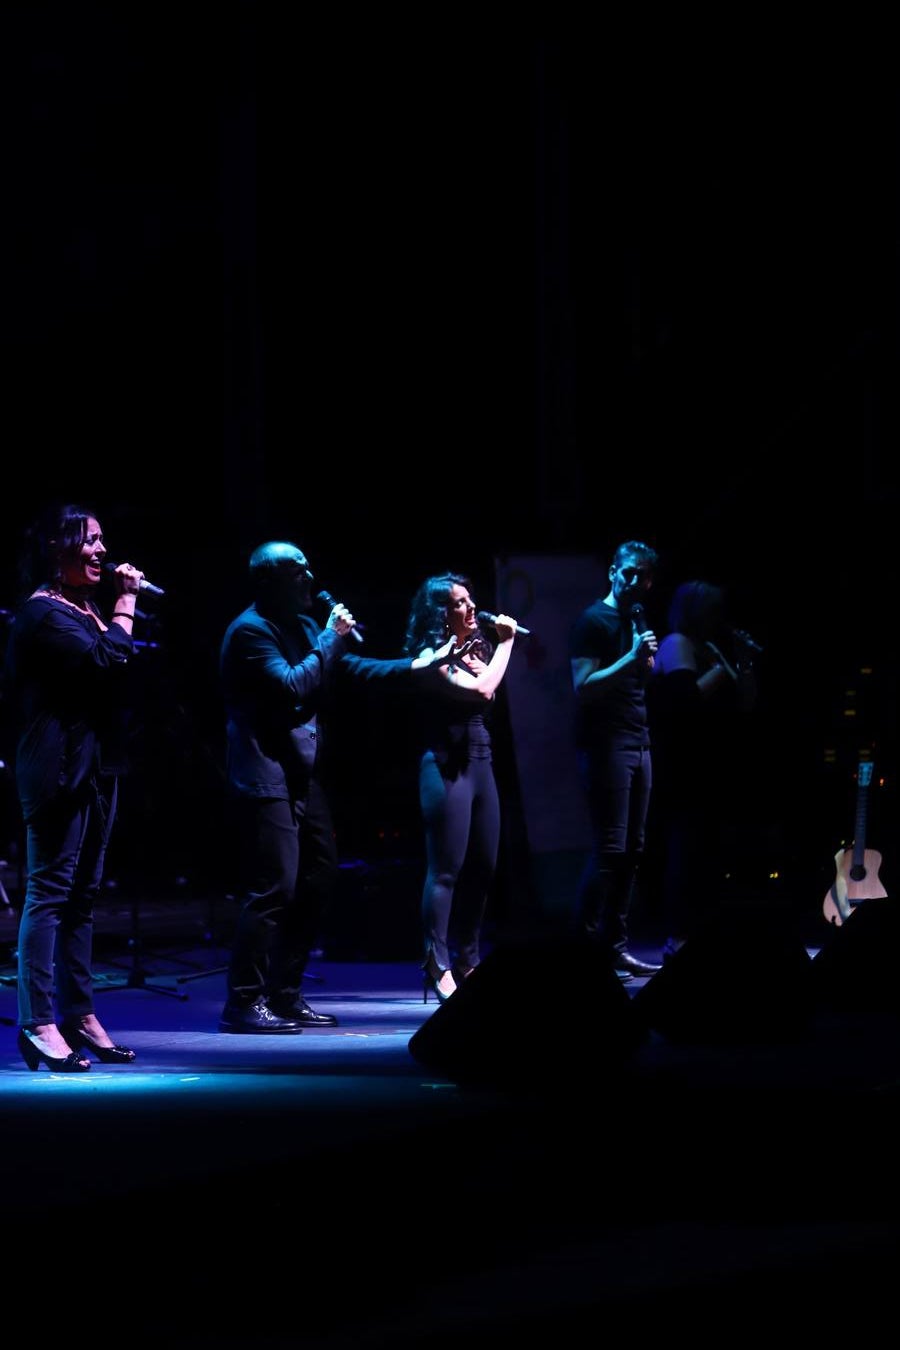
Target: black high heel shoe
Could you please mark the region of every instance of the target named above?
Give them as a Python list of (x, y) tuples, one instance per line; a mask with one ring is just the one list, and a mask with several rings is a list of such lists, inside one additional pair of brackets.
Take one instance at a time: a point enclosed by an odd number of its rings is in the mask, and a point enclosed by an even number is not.
[(90, 1061), (83, 1058), (74, 1050), (65, 1058), (58, 1058), (48, 1055), (23, 1029), (19, 1029), (17, 1040), (18, 1048), (29, 1069), (33, 1071), (38, 1070), (42, 1061), (53, 1072), (81, 1072), (89, 1070), (91, 1066)]
[(59, 1028), (68, 1043), (75, 1047), (90, 1050), (102, 1063), (130, 1063), (135, 1060), (136, 1054), (134, 1050), (123, 1045), (102, 1046), (98, 1044), (87, 1035), (80, 1024), (71, 1022), (64, 1022)]
[[(440, 981), (444, 975), (451, 972), (438, 970), (430, 957), (423, 969), (423, 1003), (427, 1003), (429, 990), (433, 991), (439, 1004), (445, 1003), (456, 990), (456, 985), (448, 992), (440, 988)], [(451, 982), (453, 978), (451, 973)]]

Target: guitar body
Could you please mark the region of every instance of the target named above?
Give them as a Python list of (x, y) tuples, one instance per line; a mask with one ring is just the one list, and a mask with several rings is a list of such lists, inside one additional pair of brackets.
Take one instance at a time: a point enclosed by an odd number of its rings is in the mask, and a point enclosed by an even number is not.
[(854, 906), (863, 901), (887, 897), (887, 893), (879, 878), (879, 871), (882, 860), (881, 852), (871, 849), (864, 849), (861, 862), (855, 860), (855, 849), (846, 848), (838, 851), (835, 856), (836, 878), (824, 899), (823, 912), (829, 923), (839, 926), (852, 914)]
[(830, 923), (839, 926), (851, 916), (854, 906), (863, 901), (886, 897), (887, 893), (880, 880), (881, 853), (865, 847), (868, 792), (873, 773), (873, 763), (864, 759), (858, 764), (855, 833), (854, 846), (839, 849), (835, 857), (836, 877), (823, 902), (823, 913)]

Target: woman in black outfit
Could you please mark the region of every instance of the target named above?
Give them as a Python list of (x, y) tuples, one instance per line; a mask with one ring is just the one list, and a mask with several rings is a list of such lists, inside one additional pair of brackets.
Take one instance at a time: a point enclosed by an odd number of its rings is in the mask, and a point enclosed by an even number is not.
[[(419, 800), (425, 831), (427, 869), (422, 897), (424, 998), (432, 988), (440, 1003), (447, 1000), (479, 961), (479, 942), (490, 886), (496, 870), (501, 823), (498, 791), (493, 769), (490, 724), (491, 706), (507, 669), (517, 627), (516, 621), (505, 614), (496, 616), (497, 644), (492, 644), (479, 627), (467, 577), (450, 572), (425, 579), (412, 601), (404, 644), (405, 654), (427, 658), (453, 640), (455, 653), (453, 661), (433, 668), (421, 695), (422, 745), (419, 774)], [(456, 939), (456, 961), (451, 958), (449, 940), (451, 925)], [(465, 862), (467, 886), (456, 889)]]
[[(128, 564), (118, 564), (111, 574), (115, 595), (110, 620), (104, 619), (92, 596), (104, 572), (106, 548), (96, 515), (74, 504), (51, 509), (29, 535), (29, 556), (22, 561), (28, 593), (12, 622), (6, 656), (5, 690), (15, 731), (15, 779), (27, 835), (27, 882), (18, 935), (18, 1047), (28, 1067), (35, 1071), (44, 1062), (54, 1072), (81, 1072), (92, 1066), (86, 1050), (105, 1063), (130, 1063), (135, 1051), (114, 1044), (94, 1013), (92, 973), (93, 907), (102, 882), (105, 855), (115, 817), (121, 735), (137, 593), (143, 574)], [(60, 1018), (54, 1016), (54, 990)]]
[(654, 670), (647, 688), (647, 706), (653, 742), (655, 779), (653, 817), (661, 838), (663, 914), (669, 929), (663, 952), (664, 961), (675, 955), (689, 935), (698, 931), (717, 913), (730, 866), (727, 843), (732, 843), (739, 814), (735, 789), (741, 778), (740, 768), (745, 718), (756, 705), (757, 687), (746, 636), (728, 624), (725, 589), (700, 579), (677, 585), (668, 610), (668, 633), (659, 644)]

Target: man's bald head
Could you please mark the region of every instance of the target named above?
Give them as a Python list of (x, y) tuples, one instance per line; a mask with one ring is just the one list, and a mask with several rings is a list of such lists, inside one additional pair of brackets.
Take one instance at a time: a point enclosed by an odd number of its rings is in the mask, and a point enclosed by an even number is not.
[(298, 585), (301, 581), (310, 582), (313, 577), (306, 556), (298, 546), (287, 541), (267, 541), (256, 548), (251, 555), (249, 565), (252, 592), (255, 598), (262, 599), (275, 596)]

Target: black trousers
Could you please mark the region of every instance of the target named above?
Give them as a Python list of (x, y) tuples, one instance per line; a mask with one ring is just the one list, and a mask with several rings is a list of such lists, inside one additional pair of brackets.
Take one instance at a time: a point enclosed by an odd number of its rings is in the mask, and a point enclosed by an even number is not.
[(626, 951), (628, 942), (628, 921), (638, 868), (644, 849), (646, 825), (652, 786), (652, 763), (649, 747), (609, 748), (603, 747), (602, 751), (579, 753), (579, 766), (592, 828), (592, 848), (579, 884), (578, 913), (581, 933), (610, 951), (613, 956)]
[(237, 834), (242, 882), (240, 908), (227, 979), (227, 1003), (236, 1009), (261, 1000), (291, 1005), (300, 994), (303, 976), (318, 936), (325, 907), (334, 892), (338, 876), (338, 857), (331, 811), (321, 782), (313, 780), (304, 799), (241, 798), (235, 805), (234, 822)]

